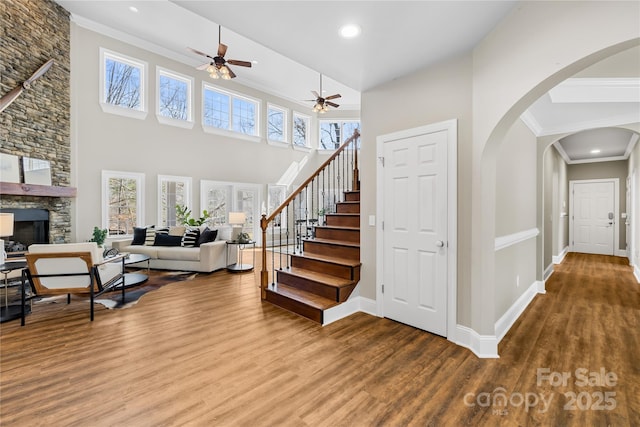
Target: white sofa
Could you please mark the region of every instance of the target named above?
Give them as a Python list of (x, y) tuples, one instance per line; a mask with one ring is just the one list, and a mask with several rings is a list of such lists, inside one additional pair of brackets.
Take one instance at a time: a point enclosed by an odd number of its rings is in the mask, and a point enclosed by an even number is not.
[(126, 252), (140, 254), (144, 254), (150, 256), (150, 268), (154, 269), (188, 271), (205, 272), (210, 272), (225, 268), (228, 264), (232, 264), (236, 262), (236, 255), (235, 251), (229, 251), (229, 259), (227, 260), (226, 240), (218, 240), (211, 242), (202, 244), (198, 247), (162, 246), (131, 245), (132, 239), (126, 240), (118, 240), (112, 242), (112, 247), (117, 249), (120, 252)]

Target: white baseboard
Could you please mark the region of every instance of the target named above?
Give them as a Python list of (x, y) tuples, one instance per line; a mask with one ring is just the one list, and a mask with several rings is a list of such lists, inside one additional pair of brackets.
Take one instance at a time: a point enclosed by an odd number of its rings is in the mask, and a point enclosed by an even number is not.
[(546, 292), (544, 282), (540, 281), (536, 281), (528, 288), (498, 320), (495, 325), (495, 334), (499, 343), (516, 321), (535, 297), (538, 294), (545, 294)]
[(615, 250), (614, 253), (615, 256), (623, 257), (627, 257), (627, 250), (625, 249), (617, 249), (619, 250)]
[(640, 283), (640, 270), (637, 265), (633, 265), (633, 271), (634, 277), (635, 277), (637, 282)]
[(561, 264), (563, 261), (569, 250), (569, 248), (567, 245), (558, 256), (553, 256), (552, 259), (553, 264)]
[(495, 335), (480, 335), (474, 330), (468, 327), (460, 325), (456, 325), (455, 337), (449, 339), (456, 344), (469, 349), (477, 356), (480, 358), (499, 358), (498, 351), (498, 341)]
[(376, 316), (376, 301), (371, 299), (359, 296), (358, 292), (358, 288), (356, 288), (351, 295), (348, 300), (334, 307), (325, 310), (323, 314), (323, 326), (325, 326), (339, 320), (358, 312), (364, 312), (371, 315)]
[(554, 266), (553, 262), (545, 269), (543, 278), (545, 282), (553, 273), (554, 271)]

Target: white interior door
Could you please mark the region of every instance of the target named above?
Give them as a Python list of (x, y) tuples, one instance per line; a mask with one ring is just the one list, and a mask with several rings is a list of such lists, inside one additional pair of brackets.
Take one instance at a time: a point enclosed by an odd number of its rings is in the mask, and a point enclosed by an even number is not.
[(573, 182), (573, 203), (572, 207), (573, 229), (573, 251), (585, 253), (609, 255), (614, 255), (614, 237), (616, 213), (615, 204), (615, 186), (613, 181), (604, 181), (600, 182)]
[(409, 136), (384, 142), (384, 171), (383, 175), (384, 197), (383, 216), (384, 220), (383, 239), (383, 296), (384, 316), (442, 336), (447, 336), (447, 219), (447, 131), (439, 131)]

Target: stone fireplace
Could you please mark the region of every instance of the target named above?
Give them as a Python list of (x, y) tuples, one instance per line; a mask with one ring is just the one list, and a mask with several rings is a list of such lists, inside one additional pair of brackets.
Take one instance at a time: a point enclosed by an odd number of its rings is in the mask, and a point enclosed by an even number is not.
[(44, 209), (18, 209), (2, 208), (0, 212), (14, 214), (14, 231), (12, 236), (4, 237), (5, 248), (8, 258), (20, 256), (26, 251), (29, 245), (40, 243), (49, 243), (49, 211)]
[[(3, 41), (0, 45), (0, 68), (2, 75), (0, 82), (0, 94), (5, 94), (23, 82), (47, 60), (54, 59), (54, 64), (44, 76), (39, 79), (0, 114), (0, 152), (25, 157), (48, 160), (51, 166), (52, 187), (69, 187), (71, 183), (70, 102), (70, 13), (52, 0), (1, 0), (0, 21), (4, 23)], [(17, 221), (14, 226), (25, 237), (34, 233), (46, 234), (44, 241), (55, 243), (69, 242), (71, 238), (71, 198), (54, 195), (33, 195), (35, 191), (25, 191), (25, 194), (0, 193), (0, 210), (10, 212), (16, 210), (48, 212), (47, 226), (34, 220), (30, 226)], [(16, 240), (11, 237), (4, 240)]]

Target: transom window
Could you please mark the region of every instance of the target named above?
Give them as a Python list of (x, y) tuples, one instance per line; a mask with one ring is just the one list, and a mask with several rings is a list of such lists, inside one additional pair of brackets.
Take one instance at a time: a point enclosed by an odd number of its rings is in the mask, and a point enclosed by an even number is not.
[(142, 118), (146, 117), (147, 108), (146, 103), (146, 80), (147, 68), (146, 63), (105, 49), (100, 49), (101, 63), (100, 72), (101, 82), (100, 103), (104, 110), (111, 113), (125, 115), (137, 118)]
[(360, 122), (355, 120), (342, 121), (334, 120), (321, 120), (319, 123), (319, 149), (324, 150), (334, 150), (340, 147), (342, 143), (352, 136), (355, 130), (360, 130)]
[(156, 113), (160, 122), (167, 124), (183, 125), (188, 122), (192, 122), (192, 86), (193, 78), (189, 77), (158, 67), (157, 68), (157, 109)]
[(270, 104), (268, 104), (267, 111), (267, 136), (268, 140), (286, 143), (287, 141), (287, 109)]
[(259, 103), (255, 100), (228, 92), (223, 91), (206, 84), (204, 85), (203, 108), (203, 125), (207, 127), (221, 129), (252, 136), (258, 136), (258, 131)]
[(310, 147), (309, 139), (310, 117), (296, 112), (294, 112), (293, 115), (292, 131), (293, 141), (294, 146), (303, 147)]
[(102, 171), (102, 202), (103, 214), (102, 223), (103, 227), (108, 229), (109, 236), (124, 235), (129, 235), (133, 234), (133, 228), (137, 226), (142, 226), (144, 218), (143, 202), (144, 186), (144, 174), (140, 173), (121, 172), (113, 171)]

